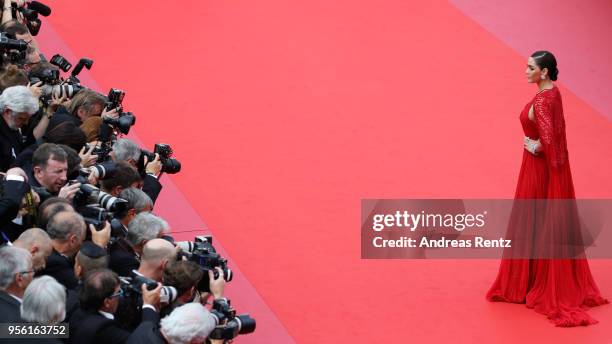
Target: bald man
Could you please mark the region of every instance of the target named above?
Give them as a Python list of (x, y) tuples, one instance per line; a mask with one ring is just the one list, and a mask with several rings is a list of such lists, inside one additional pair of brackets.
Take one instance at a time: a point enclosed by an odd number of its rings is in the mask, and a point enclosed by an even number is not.
[(177, 248), (167, 240), (158, 238), (151, 240), (144, 246), (139, 269), (134, 273), (162, 283), (164, 269), (168, 262), (176, 260), (177, 252)]
[[(140, 265), (137, 270), (132, 270), (131, 277), (140, 276), (162, 283), (163, 273), (166, 266), (169, 262), (176, 260), (177, 250), (174, 245), (164, 239), (156, 238), (147, 241), (143, 248)], [(123, 328), (132, 331), (137, 327), (140, 322), (142, 307), (142, 300), (134, 298), (122, 298), (119, 302), (118, 310), (115, 315), (116, 318)]]
[(22, 233), (13, 243), (13, 246), (25, 249), (32, 255), (33, 267), (36, 271), (42, 270), (45, 268), (47, 259), (52, 252), (53, 247), (51, 239), (45, 231), (39, 228), (30, 228)]
[(62, 211), (52, 216), (47, 225), (47, 231), (52, 241), (53, 250), (47, 261), (46, 268), (40, 273), (43, 275), (49, 275), (53, 277), (68, 289), (72, 289), (76, 288), (78, 284), (78, 280), (74, 273), (74, 258), (86, 236), (86, 226), (82, 216), (77, 213), (70, 211)]

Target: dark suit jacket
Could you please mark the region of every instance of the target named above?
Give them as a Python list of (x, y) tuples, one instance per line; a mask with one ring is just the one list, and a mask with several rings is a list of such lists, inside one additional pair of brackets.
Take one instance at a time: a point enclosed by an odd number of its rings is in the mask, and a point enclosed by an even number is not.
[(158, 179), (152, 176), (147, 174), (144, 178), (142, 191), (146, 193), (151, 199), (153, 203), (155, 203), (158, 196), (162, 189), (162, 186)]
[(125, 238), (127, 235), (127, 228), (123, 225), (119, 219), (115, 218), (114, 217), (111, 221), (111, 237), (116, 238)]
[(161, 334), (158, 324), (152, 322), (148, 322), (142, 324), (135, 330), (127, 341), (127, 344), (166, 344), (168, 343)]
[[(27, 191), (29, 191), (29, 186), (25, 182), (11, 180), (7, 181), (2, 181), (2, 194), (0, 198), (0, 228), (8, 237), (11, 241), (16, 239), (20, 233), (16, 233), (13, 229), (12, 220), (17, 216), (21, 203), (22, 199)], [(0, 238), (0, 243), (5, 241)]]
[(36, 275), (48, 275), (54, 277), (58, 282), (62, 284), (68, 289), (75, 289), (78, 284), (78, 280), (74, 273), (74, 261), (70, 258), (63, 256), (54, 249), (51, 254), (47, 259), (46, 266), (44, 270)]
[(132, 270), (138, 270), (140, 263), (135, 252), (125, 239), (121, 238), (114, 242), (110, 247), (110, 255), (109, 268), (114, 271), (120, 276), (126, 277), (131, 275)]
[(20, 303), (10, 295), (4, 291), (0, 291), (0, 323), (21, 322), (20, 311)]
[(67, 293), (66, 302), (66, 307), (65, 309), (66, 313), (64, 321), (67, 322), (71, 319), (72, 315), (80, 308), (79, 293), (81, 288), (81, 284), (75, 289), (66, 289), (66, 295)]
[(47, 131), (49, 131), (58, 125), (65, 121), (69, 121), (74, 123), (77, 127), (81, 125), (82, 121), (77, 117), (68, 112), (67, 109), (62, 106), (58, 108), (58, 109), (51, 118), (48, 126)]
[(20, 132), (10, 129), (3, 117), (0, 117), (0, 172), (6, 172), (12, 164), (19, 153), (26, 147), (34, 143), (35, 141), (34, 137), (30, 135), (23, 136)]
[(157, 313), (148, 307), (143, 310), (142, 322), (133, 334), (119, 327), (116, 321), (105, 318), (104, 316), (97, 312), (90, 312), (79, 309), (70, 320), (70, 338), (72, 343), (104, 344), (117, 343), (125, 343), (129, 340), (140, 338), (144, 338), (145, 331), (140, 328), (142, 327), (156, 325), (159, 321), (159, 317)]

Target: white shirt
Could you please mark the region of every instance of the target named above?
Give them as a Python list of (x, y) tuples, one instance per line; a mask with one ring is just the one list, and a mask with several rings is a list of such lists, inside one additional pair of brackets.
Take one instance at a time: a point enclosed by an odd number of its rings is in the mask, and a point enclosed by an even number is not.
[(114, 315), (110, 313), (99, 310), (99, 313), (108, 319), (113, 320), (114, 320)]
[(18, 301), (20, 305), (22, 303), (22, 299), (12, 294), (8, 293), (6, 293)]

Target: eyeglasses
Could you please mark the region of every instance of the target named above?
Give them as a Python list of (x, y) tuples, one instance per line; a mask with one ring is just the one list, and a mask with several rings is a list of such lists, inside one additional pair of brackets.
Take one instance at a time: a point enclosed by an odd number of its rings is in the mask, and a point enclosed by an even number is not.
[(34, 270), (31, 270), (27, 271), (22, 271), (18, 273), (23, 275), (24, 274), (33, 273), (36, 271)]
[(111, 298), (120, 297), (124, 295), (123, 289), (120, 289), (119, 291), (110, 295), (109, 298)]

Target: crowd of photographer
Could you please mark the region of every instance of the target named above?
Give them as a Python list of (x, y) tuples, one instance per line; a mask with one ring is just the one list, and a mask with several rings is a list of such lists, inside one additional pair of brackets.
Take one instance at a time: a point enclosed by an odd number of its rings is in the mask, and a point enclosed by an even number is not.
[[(42, 25), (37, 15), (49, 15), (52, 11), (41, 2), (20, 0), (0, 0), (3, 5), (0, 36), (0, 244), (0, 323), (26, 322), (46, 325), (68, 323), (70, 336), (61, 340), (68, 343), (226, 343), (238, 336), (255, 331), (255, 320), (247, 315), (238, 315), (223, 294), (225, 286), (233, 277), (227, 263), (215, 250), (211, 237), (196, 237), (195, 241), (174, 242), (166, 221), (151, 212), (162, 187), (159, 181), (164, 173), (178, 173), (181, 168), (180, 162), (172, 157), (172, 150), (168, 144), (156, 144), (152, 153), (123, 137), (137, 121), (135, 115), (123, 108), (124, 91), (111, 88), (107, 97), (81, 84), (78, 76), (83, 68), (91, 69), (93, 61), (82, 57), (75, 67), (59, 54), (48, 60), (40, 53), (35, 38)], [(63, 342), (54, 338), (47, 342)]]

